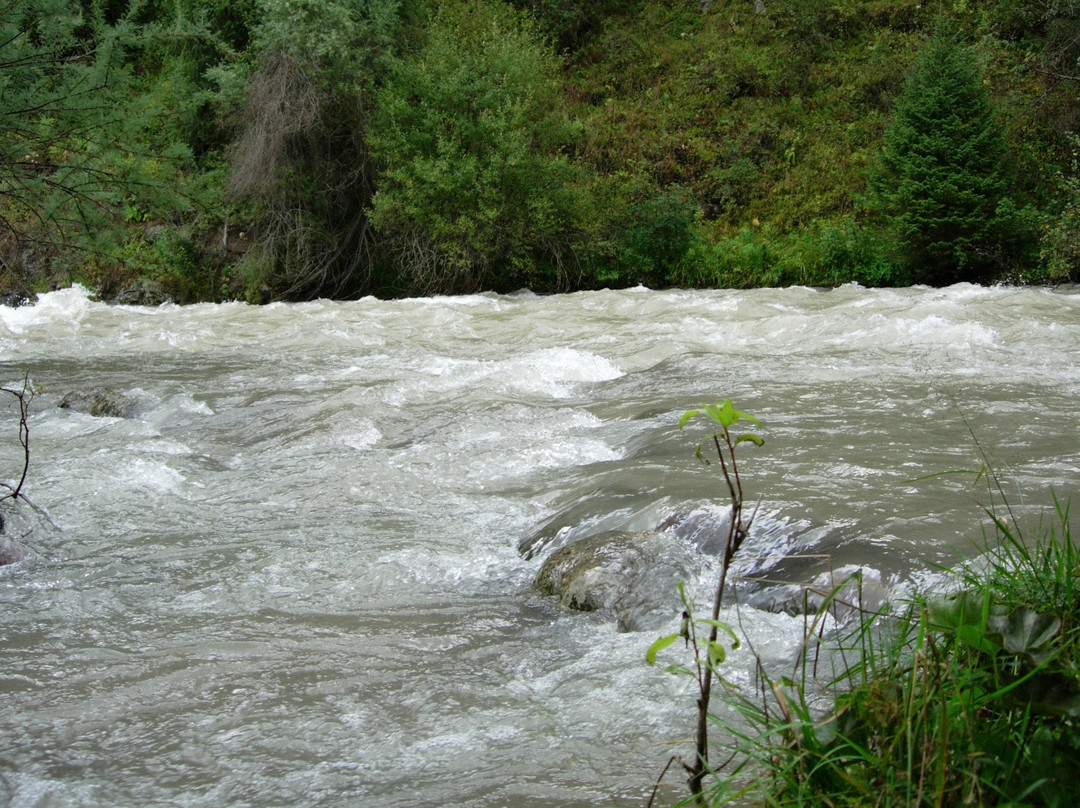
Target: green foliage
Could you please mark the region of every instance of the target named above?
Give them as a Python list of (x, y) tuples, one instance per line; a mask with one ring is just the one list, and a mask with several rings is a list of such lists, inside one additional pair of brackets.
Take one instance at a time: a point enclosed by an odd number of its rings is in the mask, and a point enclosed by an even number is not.
[(389, 63), (401, 45), (405, 30), (417, 13), (415, 0), (263, 0), (262, 23), (257, 30), (256, 52), (263, 55), (283, 52), (291, 59), (304, 65), (318, 85), (328, 89), (369, 95), (382, 81)]
[(1046, 224), (1042, 244), (1041, 257), (1045, 270), (1047, 280), (1058, 282), (1080, 279), (1080, 160), (1080, 139), (1075, 139), (1070, 174), (1059, 172), (1057, 179), (1064, 199), (1060, 213)]
[[(218, 267), (204, 255), (199, 246), (190, 234), (180, 229), (166, 229), (149, 237), (139, 237), (131, 239), (116, 250), (115, 257), (126, 269), (136, 272), (139, 277), (159, 282), (165, 294), (178, 303), (189, 303), (218, 299), (220, 290)], [(118, 288), (105, 288), (106, 292), (119, 292)]]
[[(1077, 220), (1069, 133), (1080, 129), (1080, 0), (930, 4), (916, 0), (780, 0), (694, 3), (561, 0), (143, 0), (137, 3), (0, 0), (0, 285), (26, 290), (77, 277), (107, 286), (156, 269), (141, 245), (145, 227), (202, 233), (245, 230), (254, 246), (241, 269), (251, 299), (530, 287), (538, 291), (638, 284), (715, 286), (947, 283), (957, 279), (1057, 282), (1077, 278)], [(981, 71), (947, 73), (948, 58), (936, 65), (938, 76), (968, 108), (967, 123), (981, 121), (980, 95), (992, 99), (995, 115), (975, 159), (944, 181), (876, 183), (875, 208), (893, 222), (867, 219), (866, 188), (896, 99), (899, 114), (919, 106), (902, 99), (933, 57), (916, 52), (939, 19), (978, 45)], [(194, 253), (209, 277), (235, 258), (199, 248)], [(894, 123), (879, 172), (884, 177), (901, 129)], [(948, 213), (931, 205), (933, 193), (947, 196)], [(966, 96), (957, 89), (972, 77), (979, 88)], [(378, 132), (379, 160), (373, 159), (372, 124)], [(910, 151), (894, 167), (917, 165)], [(194, 288), (221, 290), (220, 279)]]
[(881, 238), (870, 228), (847, 221), (836, 223), (815, 222), (794, 233), (781, 253), (780, 261), (784, 277), (797, 284), (834, 286), (850, 282), (856, 282), (868, 287), (898, 286), (907, 284), (912, 279), (906, 268), (889, 256)]
[(918, 278), (936, 283), (986, 279), (994, 266), (1002, 232), (1012, 227), (1003, 205), (1007, 185), (1002, 166), (1005, 143), (973, 54), (940, 26), (922, 51), (898, 101), (895, 116), (885, 135), (885, 147), (879, 170), (872, 176), (876, 206), (886, 217), (906, 261), (915, 268)]
[(576, 173), (562, 151), (571, 135), (559, 96), (559, 63), (530, 19), (497, 0), (456, 0), (440, 4), (418, 51), (396, 63), (376, 100), (370, 135), (372, 153), (380, 167), (378, 189), (370, 209), (384, 250), (392, 257), (409, 292), (457, 292), (489, 288), (511, 290), (543, 278), (546, 288), (566, 286), (568, 268), (574, 261), (574, 239), (584, 214), (584, 201), (575, 188)]
[(220, 150), (224, 138), (225, 122), (218, 117), (217, 93), (213, 78), (218, 75), (223, 64), (238, 59), (259, 19), (258, 0), (227, 3), (222, 0), (153, 0), (138, 5), (135, 18), (141, 27), (141, 34), (130, 57), (138, 77), (136, 84), (139, 101), (152, 105), (159, 111), (155, 135), (182, 140), (199, 156)]
[[(0, 222), (9, 235), (2, 247), (8, 269), (18, 264), (25, 244), (33, 244), (40, 264), (43, 254), (61, 255), (69, 247), (91, 252), (106, 249), (115, 241), (119, 210), (132, 199), (142, 207), (182, 209), (186, 203), (169, 182), (189, 155), (182, 144), (165, 142), (148, 154), (144, 147), (154, 111), (127, 101), (129, 74), (124, 57), (139, 31), (125, 15), (109, 22), (96, 6), (85, 8), (56, 0), (0, 1), (0, 196)], [(42, 266), (23, 266), (27, 277)]]
[(598, 17), (605, 4), (594, 0), (512, 0), (514, 5), (530, 11), (562, 49), (578, 47), (587, 35), (598, 23)]
[(835, 222), (816, 221), (788, 234), (779, 234), (775, 228), (755, 226), (741, 228), (737, 234), (709, 244), (700, 239), (692, 243), (688, 254), (671, 280), (678, 285), (696, 287), (751, 288), (765, 286), (795, 285), (831, 287), (854, 282), (870, 287), (899, 286), (912, 282), (907, 267), (890, 256), (884, 239), (872, 229), (847, 220)]
[[(1004, 516), (990, 510), (998, 545), (958, 571), (964, 588), (954, 594), (913, 598), (905, 608), (856, 613), (856, 622), (833, 641), (821, 642), (832, 601), (852, 580), (843, 581), (805, 628), (806, 643), (791, 674), (773, 677), (758, 660), (760, 681), (751, 693), (731, 684), (725, 697), (741, 720), (711, 716), (734, 748), (723, 766), (711, 772), (700, 801), (712, 805), (742, 804), (855, 806), (876, 805), (1074, 805), (1080, 797), (1080, 729), (1080, 585), (1080, 556), (1070, 532), (1068, 508), (1055, 500), (1054, 519), (1033, 538), (1024, 537), (1006, 501)], [(681, 635), (660, 638), (649, 650), (652, 659)]]
[(627, 212), (619, 242), (621, 246), (620, 267), (627, 277), (650, 286), (666, 286), (678, 270), (695, 239), (695, 222), (699, 212), (696, 204), (684, 190), (677, 188), (667, 193), (632, 205)]

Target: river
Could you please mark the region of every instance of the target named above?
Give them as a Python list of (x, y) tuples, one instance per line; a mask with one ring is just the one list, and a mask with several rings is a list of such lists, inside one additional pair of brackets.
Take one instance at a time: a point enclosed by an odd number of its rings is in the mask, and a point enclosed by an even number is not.
[[(1023, 509), (1073, 494), (1080, 479), (1080, 290), (959, 287), (894, 290), (608, 291), (549, 297), (484, 295), (420, 300), (122, 307), (93, 302), (80, 287), (46, 294), (30, 307), (0, 310), (0, 383), (18, 385), (26, 371), (39, 389), (30, 414), (32, 461), (25, 493), (51, 516), (25, 538), (35, 556), (0, 570), (0, 803), (15, 806), (557, 806), (640, 805), (668, 757), (692, 731), (692, 696), (683, 681), (644, 664), (644, 651), (663, 630), (619, 633), (609, 615), (571, 613), (531, 588), (542, 558), (524, 559), (517, 545), (539, 532), (571, 539), (604, 527), (639, 529), (725, 499), (717, 476), (693, 459), (700, 429), (676, 427), (684, 409), (728, 397), (761, 420), (765, 447), (742, 446), (747, 496), (760, 503), (758, 551), (821, 555), (790, 573), (809, 576), (829, 566), (858, 565), (899, 588), (971, 549), (984, 526), (985, 488), (970, 475), (931, 475), (992, 460), (1014, 505)], [(796, 644), (802, 620), (743, 608), (740, 621), (759, 653), (780, 663)], [(103, 418), (56, 407), (65, 392), (101, 386), (131, 398), (131, 418)], [(0, 412), (0, 479), (15, 481), (21, 468), (16, 411), (6, 399)], [(713, 571), (705, 558), (691, 589), (705, 597)], [(674, 776), (664, 796), (682, 794)]]

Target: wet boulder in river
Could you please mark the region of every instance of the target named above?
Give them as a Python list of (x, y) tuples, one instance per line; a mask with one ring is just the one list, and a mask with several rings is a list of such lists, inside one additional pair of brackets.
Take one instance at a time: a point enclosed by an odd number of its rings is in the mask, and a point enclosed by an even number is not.
[(65, 395), (58, 406), (62, 408), (84, 413), (98, 417), (111, 417), (122, 418), (129, 417), (135, 409), (135, 402), (130, 398), (107, 388), (100, 387), (89, 390), (72, 391)]
[(669, 534), (654, 531), (634, 532), (613, 531), (592, 536), (557, 549), (546, 559), (536, 579), (536, 585), (542, 593), (555, 596), (567, 607), (582, 611), (609, 611), (615, 613), (620, 631), (630, 631), (650, 629), (660, 626), (681, 610), (677, 584), (693, 575), (696, 554), (690, 546)]

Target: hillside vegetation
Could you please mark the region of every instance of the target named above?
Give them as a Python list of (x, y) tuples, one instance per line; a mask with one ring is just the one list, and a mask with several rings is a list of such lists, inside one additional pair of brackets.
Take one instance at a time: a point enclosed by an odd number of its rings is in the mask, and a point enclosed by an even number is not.
[(532, 289), (539, 292), (644, 284), (652, 287), (944, 283), (959, 281), (1061, 282), (1080, 279), (1080, 179), (1075, 132), (1080, 128), (1080, 0), (998, 0), (927, 3), (914, 0), (364, 0), (151, 0), (147, 2), (0, 0), (0, 290), (17, 295), (78, 281), (110, 298), (136, 279), (151, 280), (177, 301), (294, 299)]

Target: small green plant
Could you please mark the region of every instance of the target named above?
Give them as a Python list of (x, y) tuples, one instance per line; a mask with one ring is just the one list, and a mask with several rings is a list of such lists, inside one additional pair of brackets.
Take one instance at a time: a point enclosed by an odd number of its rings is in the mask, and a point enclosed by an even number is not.
[[(711, 769), (709, 761), (709, 709), (714, 679), (719, 677), (718, 666), (725, 661), (727, 652), (719, 638), (722, 631), (731, 641), (733, 650), (740, 642), (731, 627), (719, 620), (720, 610), (731, 562), (743, 544), (754, 519), (753, 512), (748, 518), (744, 513), (744, 493), (737, 460), (737, 447), (744, 443), (763, 445), (763, 440), (756, 432), (736, 433), (731, 430), (742, 420), (760, 428), (759, 420), (735, 408), (729, 398), (722, 402), (686, 412), (678, 424), (682, 430), (690, 421), (701, 416), (720, 428), (698, 442), (696, 457), (707, 466), (711, 464), (704, 447), (709, 446), (714, 450), (730, 499), (730, 520), (721, 556), (721, 565), (709, 619), (695, 619), (693, 605), (681, 585), (680, 592), (684, 606), (684, 618), (680, 632), (660, 638), (647, 650), (646, 660), (654, 665), (658, 652), (681, 638), (694, 650), (693, 669), (678, 665), (667, 668), (670, 672), (695, 676), (699, 694), (694, 761), (683, 764), (689, 776), (688, 784), (691, 793), (699, 804), (704, 804), (703, 780)], [(701, 641), (698, 635), (698, 626), (707, 629), (706, 639)]]
[(759, 665), (759, 690), (756, 697), (731, 688), (726, 697), (742, 719), (738, 722), (712, 717), (735, 742), (734, 753), (707, 796), (710, 805), (751, 803), (788, 806), (1029, 805), (1068, 806), (1080, 800), (1080, 732), (1075, 723), (1080, 714), (1077, 637), (1065, 617), (1077, 604), (1059, 603), (1055, 610), (1030, 606), (1028, 592), (1065, 591), (1069, 586), (1063, 560), (1077, 557), (1066, 526), (1060, 535), (1035, 541), (1021, 552), (1006, 536), (1007, 555), (994, 554), (988, 579), (967, 578), (968, 589), (948, 596), (916, 597), (901, 607), (863, 615), (848, 633), (831, 642), (820, 630), (820, 618), (808, 619), (807, 641), (790, 676), (771, 676)]

